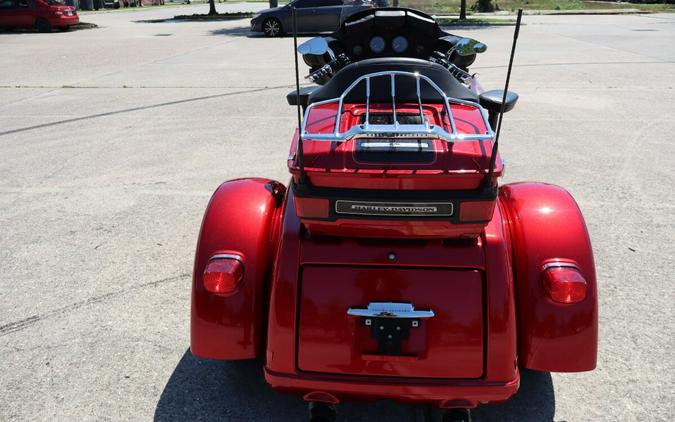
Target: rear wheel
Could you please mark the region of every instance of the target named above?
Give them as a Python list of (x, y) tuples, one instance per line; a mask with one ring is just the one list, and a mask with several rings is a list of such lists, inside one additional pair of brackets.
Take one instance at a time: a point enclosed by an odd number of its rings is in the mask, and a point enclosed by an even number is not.
[(281, 24), (279, 20), (275, 18), (269, 18), (263, 22), (263, 31), (266, 36), (273, 37), (280, 36), (282, 33), (282, 29)]
[(36, 29), (40, 32), (46, 33), (52, 31), (52, 27), (51, 23), (47, 20), (43, 18), (38, 18), (36, 21), (35, 25)]

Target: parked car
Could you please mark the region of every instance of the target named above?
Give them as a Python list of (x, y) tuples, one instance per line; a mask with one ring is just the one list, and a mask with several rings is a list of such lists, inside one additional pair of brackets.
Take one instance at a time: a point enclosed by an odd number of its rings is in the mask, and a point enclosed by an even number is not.
[(106, 8), (110, 8), (117, 9), (121, 7), (121, 4), (119, 0), (103, 0), (103, 7)]
[(295, 0), (283, 6), (261, 11), (251, 19), (251, 32), (262, 32), (269, 37), (278, 36), (292, 32), (292, 7), (296, 7), (298, 20), (297, 27), (298, 33), (315, 33), (336, 31), (347, 17), (358, 11), (375, 7), (371, 0)]
[(79, 23), (79, 18), (74, 7), (65, 5), (64, 3), (58, 0), (0, 0), (0, 28), (35, 28), (42, 32), (51, 32), (53, 28), (57, 28), (63, 31), (68, 30), (71, 26)]

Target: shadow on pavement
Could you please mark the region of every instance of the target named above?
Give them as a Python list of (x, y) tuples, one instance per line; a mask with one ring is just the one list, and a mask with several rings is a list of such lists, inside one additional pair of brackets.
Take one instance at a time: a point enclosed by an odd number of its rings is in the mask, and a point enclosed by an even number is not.
[(259, 33), (251, 32), (249, 26), (243, 26), (231, 28), (223, 28), (210, 31), (210, 35), (217, 35), (234, 36), (252, 38), (260, 38), (265, 39), (269, 38), (264, 35), (265, 34)]
[[(273, 391), (264, 380), (261, 360), (226, 362), (196, 358), (187, 349), (164, 388), (156, 408), (154, 418), (155, 422), (166, 421), (303, 421), (307, 419), (307, 408), (302, 398)], [(555, 411), (554, 393), (550, 374), (530, 371), (523, 371), (520, 392), (505, 404), (497, 406), (484, 406), (474, 411), (474, 421), (509, 421), (531, 422), (552, 421)], [(413, 421), (415, 412), (414, 408), (385, 401), (373, 403), (348, 403), (339, 407), (339, 421)]]
[[(251, 32), (247, 22), (247, 25), (245, 26), (230, 28), (223, 28), (215, 30), (210, 31), (210, 35), (216, 35), (237, 36), (251, 38), (271, 39), (260, 32)], [(298, 38), (305, 38), (319, 36), (326, 36), (330, 34), (324, 33), (303, 33), (298, 35)], [(292, 38), (292, 33), (286, 33), (277, 38)]]

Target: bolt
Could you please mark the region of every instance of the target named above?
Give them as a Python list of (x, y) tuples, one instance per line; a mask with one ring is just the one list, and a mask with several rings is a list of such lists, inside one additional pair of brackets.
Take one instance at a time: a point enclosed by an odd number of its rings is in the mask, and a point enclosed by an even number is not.
[(366, 319), (365, 321), (365, 325), (368, 326), (370, 326), (372, 323), (371, 319)]
[(400, 326), (397, 326), (396, 329), (398, 331), (402, 330), (401, 329)]
[(392, 339), (392, 335), (390, 333), (388, 336), (388, 339)]
[(390, 261), (394, 261), (396, 258), (396, 254), (394, 252), (390, 252), (387, 257)]
[(384, 326), (380, 326), (380, 328), (379, 326), (380, 330), (384, 330)]

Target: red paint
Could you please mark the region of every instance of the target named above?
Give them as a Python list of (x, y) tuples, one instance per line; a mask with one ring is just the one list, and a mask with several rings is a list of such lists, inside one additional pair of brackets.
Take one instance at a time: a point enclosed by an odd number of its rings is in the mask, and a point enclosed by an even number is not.
[[(359, 162), (355, 155), (355, 141), (349, 141), (339, 144), (305, 139), (303, 143), (305, 171), (312, 186), (364, 189), (429, 190), (457, 190), (478, 188), (487, 171), (493, 141), (460, 142), (452, 144), (438, 140), (428, 140), (433, 144), (434, 160), (429, 163), (375, 163)], [(463, 134), (485, 133), (486, 129), (479, 110), (475, 107), (460, 105), (452, 105), (452, 111), (455, 118), (458, 133)], [(307, 131), (315, 133), (332, 133), (337, 109), (337, 104), (327, 104), (322, 106), (314, 107), (307, 118)], [(341, 118), (341, 130), (345, 131), (352, 126), (360, 123), (365, 113), (365, 104), (345, 104)], [(439, 104), (424, 105), (425, 115), (431, 125), (444, 123), (440, 113), (444, 107)], [(297, 183), (299, 175), (299, 169), (295, 160), (295, 154), (297, 147), (297, 130), (291, 145), (288, 167)], [(419, 114), (418, 104), (397, 104), (396, 109), (399, 114)], [(371, 113), (391, 113), (390, 105), (371, 105)], [(500, 176), (503, 168), (498, 154), (495, 171), (495, 179)], [(445, 116), (445, 127), (450, 126)]]
[[(502, 186), (500, 198), (507, 213), (512, 235), (515, 279), (517, 290), (519, 342), (519, 361), (521, 365), (531, 369), (546, 371), (571, 372), (593, 370), (596, 365), (598, 326), (597, 291), (593, 255), (590, 241), (582, 214), (572, 196), (559, 186), (534, 183), (521, 183)], [(547, 296), (542, 281), (544, 264), (553, 260), (575, 262), (587, 284), (585, 300), (574, 304), (563, 304), (554, 302)]]
[[(518, 390), (519, 380), (518, 365), (540, 370), (573, 371), (593, 369), (597, 345), (597, 302), (592, 254), (583, 220), (572, 198), (562, 188), (541, 184), (504, 185), (490, 221), (473, 239), (387, 239), (313, 236), (305, 231), (296, 213), (294, 193), (289, 191), (284, 207), (277, 207), (266, 180), (252, 179), (225, 183), (214, 195), (205, 217), (194, 274), (199, 274), (209, 257), (216, 253), (239, 252), (247, 261), (242, 291), (226, 299), (201, 290), (197, 276), (193, 293), (193, 352), (201, 356), (232, 359), (255, 357), (262, 347), (262, 318), (267, 317), (265, 378), (274, 388), (296, 392), (313, 400), (335, 403), (354, 398), (369, 400), (388, 398), (405, 402), (428, 403), (443, 407), (471, 407), (484, 403), (505, 401)], [(367, 330), (346, 314), (348, 307), (363, 307), (371, 301), (409, 301), (421, 308), (433, 308), (439, 315), (427, 321), (403, 343), (404, 356), (381, 356)], [(556, 303), (549, 298), (544, 287), (544, 263), (576, 263), (587, 284), (586, 296), (580, 303)], [(260, 305), (269, 300), (269, 313)], [(269, 299), (262, 295), (268, 285)]]
[(310, 232), (318, 235), (377, 238), (406, 238), (411, 239), (428, 238), (443, 239), (465, 237), (474, 237), (479, 236), (486, 223), (466, 224), (457, 225), (451, 222), (438, 220), (431, 221), (379, 220), (350, 218), (348, 219), (339, 219), (335, 221), (307, 220), (302, 221)]
[[(504, 401), (518, 390), (519, 376), (515, 364), (517, 345), (515, 319), (514, 290), (510, 268), (508, 229), (497, 207), (492, 221), (479, 238), (448, 241), (434, 240), (327, 238), (303, 237), (301, 223), (291, 206), (294, 198), (290, 192), (284, 218), (281, 243), (276, 260), (271, 292), (265, 377), (273, 387), (303, 393), (314, 391), (328, 392), (341, 400), (353, 397), (364, 399), (390, 398), (398, 400), (440, 404), (451, 399), (460, 399), (473, 406), (483, 403)], [(489, 345), (479, 357), (480, 370), (474, 368), (476, 355), (469, 350), (481, 343), (470, 343), (448, 353), (458, 353), (463, 356), (457, 364), (435, 361), (435, 350), (418, 354), (418, 359), (389, 359), (373, 354), (367, 343), (362, 349), (353, 350), (358, 343), (350, 335), (351, 326), (345, 320), (347, 308), (386, 294), (385, 301), (404, 296), (419, 294), (410, 302), (427, 301), (441, 309), (442, 297), (463, 310), (457, 321), (439, 320), (470, 340), (477, 331), (483, 330)], [(445, 274), (479, 274), (484, 294), (479, 316), (488, 315), (481, 327), (466, 328), (476, 305), (465, 308), (454, 299), (459, 293), (453, 290), (471, 286), (472, 275), (467, 279), (460, 277), (461, 285), (444, 287), (441, 282)], [(385, 283), (378, 292), (378, 286), (356, 281), (355, 274), (372, 275)], [(429, 284), (423, 287), (388, 288), (388, 282)], [(454, 340), (450, 337), (433, 340), (431, 346), (446, 346)], [(308, 275), (318, 280), (306, 290)], [(420, 277), (428, 272), (439, 274), (434, 278)], [(409, 346), (423, 348), (425, 339)], [(387, 257), (391, 251), (397, 255), (394, 263)], [(333, 336), (349, 342), (350, 350)], [(447, 371), (442, 375), (432, 375), (432, 365), (438, 372)], [(466, 301), (481, 300), (470, 293)], [(345, 368), (333, 368), (340, 359)], [(321, 327), (328, 328), (329, 333), (323, 333)], [(461, 363), (467, 364), (467, 368), (459, 368)], [(311, 275), (322, 268), (326, 271)], [(300, 343), (296, 351), (296, 337)]]
[[(356, 140), (339, 143), (315, 141), (308, 137), (303, 140), (305, 172), (309, 183), (314, 187), (353, 189), (386, 190), (423, 190), (438, 191), (476, 190), (480, 187), (488, 170), (492, 141), (459, 142), (451, 143), (439, 140), (423, 140), (433, 146), (433, 158), (424, 162), (365, 162), (357, 157)], [(377, 220), (339, 214), (327, 219), (329, 210), (334, 208), (334, 203), (315, 196), (298, 195), (295, 200), (298, 214), (303, 218), (303, 223), (311, 234), (346, 237), (392, 238), (440, 238), (477, 237), (492, 216), (495, 200), (472, 201), (466, 204), (462, 201), (454, 201), (454, 213), (459, 214), (463, 224), (450, 219), (434, 220), (406, 219), (391, 220), (381, 219)], [(452, 105), (458, 134), (485, 134), (487, 129), (480, 111), (476, 106)], [(308, 115), (306, 129), (308, 133), (333, 133), (337, 110), (336, 103), (313, 107)], [(365, 116), (365, 106), (361, 104), (346, 104), (340, 117), (340, 129), (344, 131), (361, 123)], [(448, 128), (450, 124), (441, 104), (424, 105), (425, 118), (433, 125), (443, 125)], [(288, 165), (295, 181), (299, 181), (299, 170), (295, 158), (297, 131)], [(397, 114), (402, 115), (415, 115), (419, 113), (418, 104), (397, 104)], [(391, 105), (371, 104), (370, 115), (391, 114)], [(502, 169), (501, 161), (498, 157), (495, 177), (500, 176)]]
[[(301, 288), (298, 361), (299, 371), (395, 377), (438, 378), (479, 378), (483, 371), (483, 337), (484, 331), (482, 273), (476, 269), (453, 270), (430, 268), (409, 269), (398, 266), (308, 265), (303, 267)], [(377, 301), (412, 302), (416, 307), (434, 310), (435, 317), (422, 321), (419, 328), (410, 328), (410, 339), (403, 341), (402, 354), (417, 357), (413, 360), (372, 359), (372, 355), (378, 355), (377, 343), (372, 339), (370, 328), (360, 324), (359, 319), (345, 314), (348, 306), (367, 307), (368, 303)]]
[(483, 221), (490, 220), (493, 214), (495, 202), (491, 201), (465, 201), (460, 203), (460, 221), (465, 222)]
[[(262, 353), (265, 314), (263, 291), (268, 288), (271, 259), (275, 246), (275, 232), (282, 207), (277, 207), (273, 192), (280, 187), (265, 179), (241, 179), (223, 183), (213, 195), (204, 216), (196, 251), (192, 288), (191, 345), (192, 354), (199, 356), (217, 359), (241, 359), (254, 358)], [(226, 297), (209, 292), (204, 286), (203, 276), (207, 263), (216, 254), (235, 254), (241, 256), (246, 268), (239, 292)]]
[(301, 201), (296, 201), (295, 205), (297, 215), (302, 218), (324, 218), (328, 217), (329, 213), (329, 200), (321, 198), (305, 198)]
[(7, 7), (0, 8), (0, 28), (30, 28), (35, 27), (38, 19), (44, 19), (54, 28), (66, 28), (80, 22), (75, 8), (53, 0), (16, 0), (14, 4)]
[[(464, 191), (478, 188), (488, 167), (492, 142), (449, 143), (433, 140), (433, 159), (425, 163), (359, 163), (354, 141), (339, 143), (304, 141), (307, 178), (314, 188), (343, 188), (340, 192), (370, 201), (367, 196), (380, 188), (395, 191), (382, 193), (406, 197), (410, 190), (428, 190), (439, 199), (428, 200), (427, 207), (436, 205), (447, 214), (420, 218), (345, 216), (353, 203), (339, 210), (335, 199), (353, 201), (348, 197), (330, 197), (335, 191), (297, 186), (299, 175), (294, 156), (288, 161), (293, 188), (286, 193), (282, 185), (262, 179), (243, 179), (224, 183), (215, 193), (207, 209), (197, 249), (193, 283), (192, 350), (196, 355), (220, 359), (245, 359), (265, 355), (265, 378), (273, 388), (295, 392), (309, 400), (335, 404), (353, 398), (364, 400), (390, 399), (449, 408), (504, 402), (518, 390), (520, 367), (546, 371), (585, 371), (595, 368), (597, 351), (597, 290), (592, 250), (584, 220), (573, 198), (563, 188), (534, 182), (502, 186), (496, 199), (490, 190)], [(371, 302), (404, 302), (435, 313), (419, 323), (401, 343), (401, 354), (390, 356), (386, 347), (381, 350), (367, 321), (347, 314), (348, 308), (366, 308)], [(326, 133), (338, 117), (342, 130), (361, 121), (364, 106), (348, 104), (340, 117), (334, 105), (316, 107), (309, 115), (309, 130)], [(486, 130), (477, 107), (453, 105), (459, 133), (482, 133)], [(432, 124), (442, 123), (441, 106), (427, 105), (424, 111)], [(213, 260), (216, 254), (237, 254), (242, 266)], [(396, 111), (415, 113), (417, 105), (401, 105)], [(388, 112), (388, 105), (374, 105), (373, 111)], [(290, 152), (295, 153), (297, 134)], [(452, 214), (444, 201), (452, 202)], [(494, 177), (503, 170), (499, 163)]]

